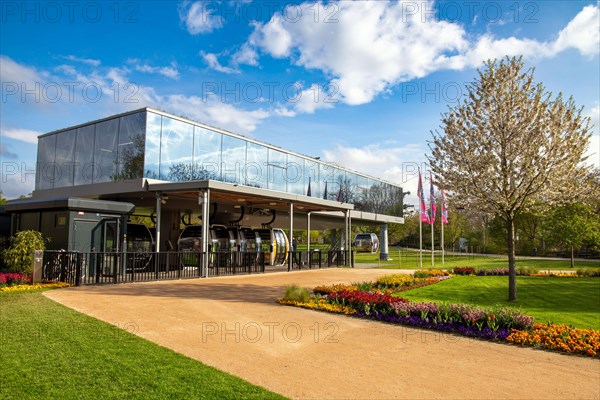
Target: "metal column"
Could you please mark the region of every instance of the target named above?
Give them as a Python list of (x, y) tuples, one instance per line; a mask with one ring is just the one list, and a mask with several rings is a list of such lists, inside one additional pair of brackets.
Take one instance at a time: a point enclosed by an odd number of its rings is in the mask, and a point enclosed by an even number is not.
[(208, 246), (209, 226), (209, 211), (210, 193), (210, 189), (206, 189), (199, 192), (199, 203), (202, 208), (202, 256), (203, 254), (202, 264), (203, 272), (201, 276), (208, 277), (209, 264), (209, 260), (210, 254)]
[(291, 254), (293, 247), (292, 245), (294, 240), (293, 231), (293, 227), (294, 209), (293, 204), (294, 203), (290, 202), (289, 215), (290, 220), (289, 223), (289, 246), (290, 250), (288, 253), (288, 271), (291, 271), (293, 264), (293, 257)]
[(380, 260), (386, 261), (390, 259), (389, 255), (389, 251), (388, 228), (387, 224), (382, 224), (380, 228), (381, 243), (380, 254)]

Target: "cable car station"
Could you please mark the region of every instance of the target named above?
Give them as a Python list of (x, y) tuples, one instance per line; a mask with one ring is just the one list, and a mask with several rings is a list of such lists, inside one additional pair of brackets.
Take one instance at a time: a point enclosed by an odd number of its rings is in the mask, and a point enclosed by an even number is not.
[[(351, 228), (353, 224), (380, 227), (381, 256), (388, 256), (387, 223), (403, 223), (403, 192), (400, 186), (315, 158), (292, 152), (246, 137), (150, 108), (144, 108), (41, 135), (38, 139), (36, 186), (32, 198), (7, 202), (6, 211), (12, 214), (12, 232), (33, 228), (51, 239), (44, 255), (43, 274), (71, 272), (76, 283), (95, 283), (177, 278), (271, 271), (353, 264)], [(329, 231), (327, 255), (311, 247), (310, 231)], [(308, 231), (306, 243), (302, 251), (297, 251), (294, 231)], [(133, 216), (146, 219), (144, 224), (132, 220)]]

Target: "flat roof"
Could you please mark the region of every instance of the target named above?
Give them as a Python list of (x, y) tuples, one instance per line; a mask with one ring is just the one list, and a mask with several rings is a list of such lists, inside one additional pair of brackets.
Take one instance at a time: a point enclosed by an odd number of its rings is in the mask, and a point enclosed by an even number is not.
[(5, 208), (7, 212), (36, 211), (37, 210), (62, 209), (101, 212), (107, 212), (121, 214), (131, 214), (135, 209), (135, 205), (131, 203), (91, 199), (85, 198), (70, 197), (68, 198), (44, 199), (27, 199), (13, 200), (6, 203)]

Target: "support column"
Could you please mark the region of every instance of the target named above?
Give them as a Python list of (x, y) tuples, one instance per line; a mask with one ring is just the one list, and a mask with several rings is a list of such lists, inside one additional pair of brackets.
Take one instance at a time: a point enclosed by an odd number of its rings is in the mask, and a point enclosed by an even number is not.
[(199, 203), (202, 209), (202, 253), (203, 255), (202, 264), (203, 272), (201, 276), (208, 277), (209, 260), (210, 256), (208, 245), (209, 227), (209, 213), (210, 191), (208, 188), (199, 192)]
[(382, 224), (380, 228), (380, 260), (381, 260), (385, 261), (390, 260), (389, 254), (388, 233), (388, 228), (387, 224)]
[(288, 271), (291, 271), (293, 264), (293, 260), (294, 262), (292, 255), (294, 238), (293, 233), (293, 225), (294, 211), (294, 207), (292, 202), (290, 202), (289, 215), (289, 242), (288, 263)]
[[(310, 210), (307, 214), (307, 249), (308, 253), (310, 254), (310, 241), (311, 223), (311, 214)], [(311, 256), (309, 254), (309, 257)]]
[(156, 229), (155, 236), (156, 252), (160, 252), (161, 234), (161, 217), (162, 199), (160, 191), (155, 193), (156, 199)]

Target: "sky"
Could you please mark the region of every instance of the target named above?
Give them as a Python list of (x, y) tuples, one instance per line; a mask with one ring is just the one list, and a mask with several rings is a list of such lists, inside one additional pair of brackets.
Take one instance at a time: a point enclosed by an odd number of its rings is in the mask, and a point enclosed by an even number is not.
[(411, 193), (406, 202), (416, 203), (416, 166), (424, 166), (432, 130), (439, 129), (442, 114), (466, 94), (464, 85), (473, 81), (485, 60), (523, 54), (527, 67), (535, 67), (535, 76), (551, 93), (572, 96), (594, 126), (587, 162), (600, 167), (599, 115), (600, 111), (600, 18), (598, 1), (401, 1), (286, 2), (269, 0), (261, 2), (235, 1), (160, 1), (0, 2), (0, 162), (2, 169), (0, 184), (4, 197), (13, 198), (30, 193), (34, 189), (37, 135), (146, 106), (153, 107), (327, 161), (400, 184)]

